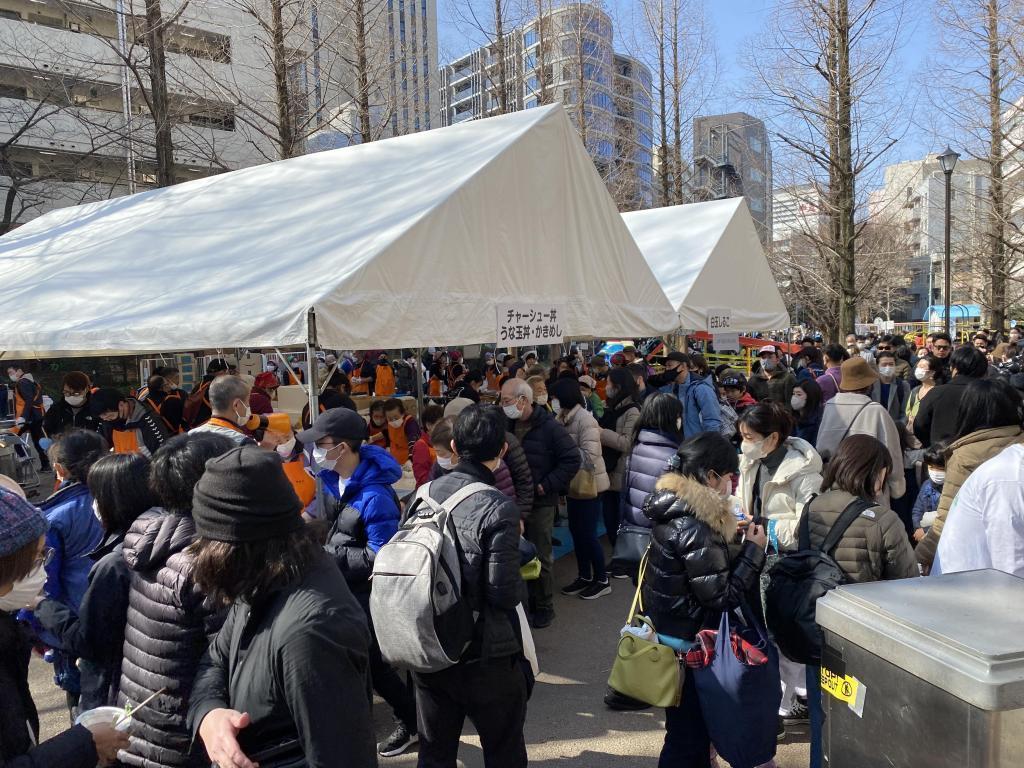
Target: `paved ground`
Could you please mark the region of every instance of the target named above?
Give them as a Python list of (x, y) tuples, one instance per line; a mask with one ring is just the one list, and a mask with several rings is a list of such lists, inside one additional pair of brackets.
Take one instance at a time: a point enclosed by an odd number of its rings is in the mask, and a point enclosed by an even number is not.
[[(613, 712), (604, 706), (602, 698), (613, 655), (616, 635), (624, 620), (632, 595), (629, 581), (616, 580), (613, 595), (592, 602), (556, 596), (557, 619), (551, 627), (535, 633), (542, 672), (529, 707), (526, 733), (531, 767), (550, 768), (655, 768), (663, 739), (664, 713), (654, 710), (638, 713)], [(50, 668), (37, 659), (33, 663), (31, 682), (46, 737), (65, 727), (68, 720), (62, 694), (51, 684)], [(805, 768), (808, 763), (807, 731), (797, 730), (779, 747), (778, 768)], [(465, 768), (483, 768), (482, 754), (475, 735), (466, 734), (460, 756)], [(574, 560), (570, 555), (556, 564), (556, 584), (568, 583), (574, 576)], [(383, 738), (392, 726), (387, 706), (379, 702), (375, 708), (378, 738)], [(415, 752), (395, 758), (381, 760), (381, 768), (416, 765)]]

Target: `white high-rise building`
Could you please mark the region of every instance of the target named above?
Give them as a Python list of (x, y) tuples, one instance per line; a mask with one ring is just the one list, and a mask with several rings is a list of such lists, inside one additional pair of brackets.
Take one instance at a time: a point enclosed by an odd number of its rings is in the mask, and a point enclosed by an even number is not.
[(777, 248), (788, 248), (794, 239), (802, 235), (819, 234), (826, 222), (826, 214), (821, 195), (813, 184), (780, 187), (774, 190), (772, 196), (772, 243)]
[[(126, 0), (0, 0), (0, 200), (12, 200), (9, 217), (0, 205), (0, 233), (53, 208), (121, 195), (156, 184), (154, 124), (150, 116), (147, 25), (143, 3)], [(269, 34), (270, 7), (234, 0), (191, 0), (178, 15), (181, 0), (163, 2), (168, 97), (176, 183), (281, 158), (281, 121)], [(437, 126), (437, 43), (436, 0), (384, 0), (368, 23), (372, 110), (383, 124), (373, 139)], [(290, 102), (286, 117), (296, 139), (289, 153), (304, 152), (307, 138), (316, 134), (353, 99), (358, 87), (351, 51), (351, 9), (342, 8), (346, 0), (325, 4), (297, 3), (286, 8), (284, 53)]]

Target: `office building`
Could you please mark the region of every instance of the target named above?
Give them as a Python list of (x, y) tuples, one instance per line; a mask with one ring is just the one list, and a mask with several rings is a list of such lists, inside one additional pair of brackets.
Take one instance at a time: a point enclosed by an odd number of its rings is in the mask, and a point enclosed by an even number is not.
[(771, 149), (765, 125), (761, 120), (744, 113), (727, 114), (696, 117), (693, 122), (694, 148), (694, 193), (697, 200), (721, 199), (740, 196), (745, 197), (762, 243), (767, 246), (772, 240), (772, 162)]
[(772, 196), (772, 243), (775, 249), (791, 249), (801, 237), (820, 235), (827, 222), (826, 210), (821, 193), (813, 184), (782, 187), (775, 189)]
[[(559, 101), (563, 103), (614, 198), (624, 210), (653, 205), (652, 162), (653, 140), (652, 80), (650, 70), (634, 58), (614, 52), (612, 18), (590, 3), (570, 3), (505, 34), (505, 80), (507, 87), (506, 110), (513, 111)], [(470, 53), (441, 68), (441, 120), (444, 125), (500, 114), (498, 56), (493, 44)]]
[[(145, 12), (136, 4), (133, 13), (119, 13), (120, 0), (97, 0), (88, 4), (62, 0), (0, 0), (0, 142), (9, 142), (7, 175), (0, 176), (0, 196), (13, 192), (14, 204), (9, 221), (0, 216), (0, 233), (51, 209), (141, 191), (156, 184), (155, 128), (147, 107), (149, 82)], [(187, 5), (181, 14), (165, 20), (164, 35), (175, 183), (275, 160), (286, 152), (279, 141), (277, 95), (267, 42), (268, 10), (230, 0), (208, 0)], [(436, 0), (390, 0), (367, 34), (374, 62), (373, 111), (385, 125), (379, 137), (436, 127)], [(308, 8), (299, 19), (290, 21), (286, 44), (290, 126), (296, 139), (287, 154), (306, 151), (306, 139), (342, 111), (356, 89), (347, 40), (332, 25), (330, 11), (317, 16)]]

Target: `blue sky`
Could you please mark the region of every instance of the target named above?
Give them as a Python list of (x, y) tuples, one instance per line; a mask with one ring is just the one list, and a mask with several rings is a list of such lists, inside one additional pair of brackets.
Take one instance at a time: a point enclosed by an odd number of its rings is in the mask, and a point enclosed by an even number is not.
[[(748, 75), (741, 55), (752, 43), (756, 44), (757, 36), (766, 24), (776, 0), (706, 0), (705, 5), (719, 55), (721, 70), (716, 99), (707, 109), (711, 112), (747, 111), (757, 115), (757, 106), (745, 103), (742, 93)], [(905, 29), (905, 44), (900, 53), (899, 77), (910, 94), (919, 94), (918, 83), (934, 38), (930, 4), (927, 0), (909, 0), (910, 11)], [(441, 62), (464, 53), (473, 47), (474, 41), (468, 40), (453, 17), (452, 5), (465, 6), (467, 0), (437, 0)], [(919, 158), (929, 151), (941, 151), (942, 147), (933, 147), (934, 139), (923, 130), (911, 128), (892, 151), (889, 162)], [(616, 32), (619, 37), (628, 32), (623, 27), (630, 16), (631, 0), (606, 0), (605, 5), (616, 20)], [(489, 7), (489, 0), (478, 0), (480, 6)]]

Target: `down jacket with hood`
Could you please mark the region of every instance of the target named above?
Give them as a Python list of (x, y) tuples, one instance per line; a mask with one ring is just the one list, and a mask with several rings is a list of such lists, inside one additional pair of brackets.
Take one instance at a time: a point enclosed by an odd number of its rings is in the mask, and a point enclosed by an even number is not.
[[(883, 506), (875, 506), (864, 511), (850, 526), (833, 551), (834, 558), (851, 583), (858, 583), (916, 577), (920, 573), (903, 523), (895, 513)], [(808, 506), (810, 542), (812, 547), (820, 547), (831, 529), (846, 508), (855, 499), (853, 495), (841, 490), (831, 490), (815, 498)]]
[(681, 434), (673, 435), (650, 429), (642, 429), (637, 437), (637, 441), (627, 456), (627, 469), (621, 492), (621, 502), (622, 520), (625, 524), (640, 527), (651, 527), (651, 522), (644, 513), (644, 502), (655, 489), (658, 480), (666, 473), (669, 461), (675, 454), (683, 439)]
[(765, 553), (754, 543), (746, 541), (733, 561), (727, 543), (736, 534), (736, 521), (725, 503), (714, 490), (693, 479), (669, 472), (658, 481), (656, 490), (645, 503), (644, 512), (653, 523), (651, 547), (642, 589), (644, 609), (659, 633), (689, 641), (704, 627), (718, 626), (720, 611), (734, 609), (758, 581), (765, 562)]
[(339, 494), (339, 475), (331, 469), (320, 473), (325, 493), (323, 503), (327, 506), (326, 519), (332, 523), (325, 548), (333, 556), (350, 587), (357, 593), (368, 593), (369, 581), (377, 551), (395, 535), (400, 524), (401, 509), (392, 485), (403, 477), (401, 467), (388, 451), (376, 446), (364, 445), (360, 448), (360, 462), (352, 476), (345, 481), (344, 491)]
[(608, 491), (610, 483), (603, 456), (601, 442), (601, 430), (594, 415), (578, 404), (568, 411), (563, 410), (557, 417), (558, 422), (562, 424), (578, 448), (582, 458), (582, 466), (593, 471), (598, 492)]
[[(821, 489), (823, 463), (815, 448), (801, 438), (789, 437), (784, 442), (785, 454), (777, 469), (765, 483), (761, 492), (761, 510), (770, 542), (779, 553), (797, 548), (798, 526), (805, 503)], [(740, 460), (740, 479), (736, 494), (741, 498), (744, 510), (751, 516), (755, 513), (753, 506), (755, 483), (759, 481), (759, 473), (762, 469), (765, 460), (753, 461), (741, 453)]]
[(192, 557), (186, 550), (197, 536), (191, 516), (154, 509), (143, 514), (130, 528), (123, 545), (124, 558), (132, 573), (122, 667), (119, 703), (137, 705), (161, 688), (166, 691), (134, 716), (129, 751), (121, 756), (122, 764), (144, 768), (177, 768), (183, 766), (208, 766), (209, 762), (200, 745), (194, 750), (186, 722), (193, 680), (209, 641), (223, 622), (225, 611), (215, 609), (204, 597), (192, 579)]
[(954, 498), (968, 478), (976, 469), (1011, 445), (1024, 443), (1024, 433), (1018, 425), (978, 430), (952, 443), (947, 450), (946, 476), (937, 510), (936, 519), (923, 540), (919, 542), (915, 552), (918, 561), (922, 566), (931, 567), (946, 520)]

